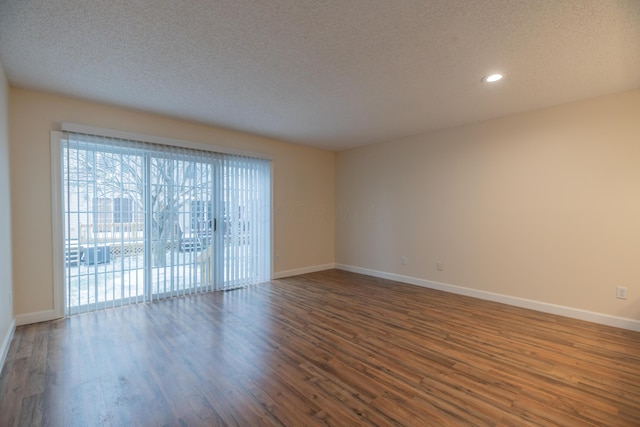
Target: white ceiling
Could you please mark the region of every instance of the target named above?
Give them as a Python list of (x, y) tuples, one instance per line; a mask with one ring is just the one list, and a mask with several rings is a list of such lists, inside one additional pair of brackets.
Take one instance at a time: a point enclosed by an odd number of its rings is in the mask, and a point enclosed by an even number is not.
[[(12, 86), (41, 89), (250, 132), (293, 142), (340, 150), (567, 102), (640, 87), (640, 0), (208, 0), (0, 0), (0, 60)], [(481, 83), (482, 76), (493, 71), (502, 71), (507, 78), (493, 86)]]

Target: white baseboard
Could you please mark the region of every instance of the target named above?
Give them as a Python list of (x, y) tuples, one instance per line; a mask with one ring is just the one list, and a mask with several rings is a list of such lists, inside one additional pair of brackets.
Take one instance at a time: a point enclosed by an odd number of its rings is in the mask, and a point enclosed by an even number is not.
[(0, 375), (3, 369), (11, 342), (14, 335), (16, 325), (15, 320), (12, 320), (8, 330), (0, 346)]
[(474, 289), (406, 276), (342, 264), (336, 264), (334, 268), (400, 282), (472, 297), (538, 311), (596, 323), (640, 332), (640, 321), (633, 319), (620, 317), (579, 309), (511, 296)]
[(55, 310), (47, 310), (45, 311), (37, 312), (18, 315), (15, 316), (15, 322), (17, 326), (53, 320), (61, 318), (61, 316), (57, 314)]
[(299, 269), (290, 270), (278, 272), (273, 274), (272, 279), (278, 279), (310, 273), (332, 269), (337, 268), (333, 262), (329, 264), (321, 265), (307, 267)]

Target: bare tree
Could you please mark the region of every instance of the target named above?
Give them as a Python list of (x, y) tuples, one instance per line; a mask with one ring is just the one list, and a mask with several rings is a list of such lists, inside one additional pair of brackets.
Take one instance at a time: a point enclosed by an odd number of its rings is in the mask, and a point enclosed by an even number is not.
[(68, 176), (68, 185), (76, 186), (75, 191), (86, 194), (86, 200), (101, 198), (111, 199), (122, 198), (129, 199), (133, 205), (133, 214), (125, 215), (121, 211), (120, 218), (131, 217), (137, 222), (141, 222), (145, 213), (145, 197), (150, 201), (151, 215), (151, 233), (153, 266), (165, 266), (167, 249), (172, 245), (178, 244), (186, 222), (191, 220), (189, 202), (200, 200), (210, 205), (213, 174), (211, 165), (203, 162), (156, 157), (147, 158), (148, 154), (144, 155), (76, 148), (68, 148), (65, 172)]

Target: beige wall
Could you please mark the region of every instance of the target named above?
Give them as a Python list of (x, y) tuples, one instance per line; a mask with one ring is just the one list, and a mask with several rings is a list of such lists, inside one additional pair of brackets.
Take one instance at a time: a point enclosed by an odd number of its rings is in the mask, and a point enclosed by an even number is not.
[[(640, 119), (640, 90), (619, 94), (339, 153), (324, 151), (169, 118), (40, 92), (9, 88), (11, 195), (13, 251), (0, 240), (1, 263), (13, 257), (14, 311), (17, 316), (53, 309), (49, 132), (64, 121), (267, 153), (274, 158), (275, 273), (338, 263), (622, 317), (640, 320)], [(9, 222), (5, 168), (0, 166), (0, 227)], [(4, 297), (0, 297), (0, 329), (11, 317), (10, 304), (3, 309)], [(628, 286), (629, 300), (614, 299), (616, 285)], [(7, 161), (1, 150), (7, 145), (5, 136), (0, 135), (0, 161)], [(0, 273), (11, 279), (11, 268), (0, 268)], [(444, 262), (444, 272), (436, 271), (436, 261)], [(403, 255), (409, 260), (406, 266), (399, 265)]]
[[(336, 263), (343, 264), (610, 315), (640, 320), (640, 90), (628, 92), (358, 149), (338, 153), (336, 177)], [(625, 301), (615, 299), (616, 285), (628, 286), (629, 299)], [(444, 262), (444, 271), (436, 270), (437, 261)], [(408, 265), (401, 265), (401, 256), (407, 256)]]
[(274, 242), (275, 260), (274, 269), (275, 273), (334, 263), (334, 201), (335, 153), (281, 142), (265, 138), (135, 111), (34, 91), (11, 88), (10, 95), (11, 166), (13, 230), (14, 312), (19, 315), (53, 310), (51, 219), (50, 131), (59, 129), (60, 122), (67, 122), (209, 144), (267, 154), (273, 157), (274, 183)]
[(3, 343), (10, 332), (11, 324), (13, 320), (12, 299), (12, 276), (11, 253), (11, 224), (10, 209), (9, 154), (8, 113), (8, 106), (9, 86), (3, 69), (0, 65), (0, 363), (2, 362), (3, 350)]

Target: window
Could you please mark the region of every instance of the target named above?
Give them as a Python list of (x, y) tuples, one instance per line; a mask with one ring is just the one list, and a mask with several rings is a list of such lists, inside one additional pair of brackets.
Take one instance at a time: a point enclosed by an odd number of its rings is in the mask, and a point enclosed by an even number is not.
[[(65, 133), (58, 148), (61, 156), (62, 236), (65, 254), (64, 279), (65, 314), (69, 314), (126, 304), (213, 290), (244, 286), (269, 280), (271, 266), (270, 161), (251, 157), (69, 132)], [(224, 222), (225, 227), (217, 227), (218, 219)]]
[(93, 225), (97, 231), (103, 231), (108, 230), (109, 226), (112, 222), (113, 211), (112, 206), (112, 199), (106, 198), (93, 198)]
[(110, 228), (111, 223), (112, 224), (132, 223), (134, 218), (133, 211), (133, 204), (131, 200), (127, 198), (115, 197), (117, 198), (93, 198), (93, 224), (99, 229), (104, 230)]
[(126, 198), (114, 198), (113, 201), (114, 210), (113, 208), (113, 223), (119, 224), (124, 223), (129, 223), (133, 222), (133, 217), (132, 204), (130, 199)]
[(205, 231), (211, 228), (211, 223), (213, 218), (212, 211), (212, 204), (208, 202), (200, 200), (190, 202), (190, 229), (196, 232), (200, 231), (201, 232)]

